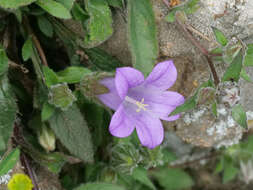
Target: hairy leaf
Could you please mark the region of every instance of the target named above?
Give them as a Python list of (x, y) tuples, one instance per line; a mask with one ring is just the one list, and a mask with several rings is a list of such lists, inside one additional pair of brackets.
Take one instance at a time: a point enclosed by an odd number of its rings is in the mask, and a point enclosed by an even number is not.
[(64, 82), (72, 84), (73, 83), (79, 83), (84, 76), (92, 72), (88, 69), (83, 67), (72, 66), (70, 67), (69, 67), (64, 70), (57, 73), (59, 81), (60, 82)]
[(87, 47), (93, 47), (97, 46), (106, 40), (111, 36), (113, 32), (112, 23), (112, 17), (110, 9), (107, 3), (107, 1), (95, 0), (85, 0), (85, 3), (86, 9), (90, 17), (90, 18), (87, 25), (87, 30), (88, 32), (85, 37), (84, 41), (84, 45)]
[(148, 170), (141, 167), (137, 167), (139, 168), (135, 168), (132, 175), (133, 175), (133, 178), (138, 181), (154, 190), (156, 189), (155, 187), (149, 178), (147, 174), (147, 172)]
[(54, 106), (49, 104), (50, 103), (45, 102), (43, 105), (41, 115), (41, 120), (44, 121), (48, 120), (53, 114), (54, 114), (55, 110)]
[(232, 116), (235, 121), (241, 126), (242, 126), (242, 127), (247, 129), (247, 118), (246, 113), (243, 109), (241, 105), (237, 105), (233, 107), (232, 112)]
[(253, 66), (253, 44), (249, 44), (248, 46), (247, 44), (247, 49), (244, 61), (244, 65), (247, 66)]
[(226, 46), (228, 42), (227, 38), (225, 36), (221, 31), (214, 27), (212, 27), (214, 34), (216, 38), (217, 42), (223, 46)]
[(17, 107), (15, 98), (8, 79), (7, 76), (8, 75), (3, 75), (0, 79), (0, 151), (2, 151), (6, 149), (7, 143), (11, 135), (13, 130), (14, 122), (16, 118)]
[(49, 119), (50, 126), (54, 131), (56, 135), (62, 143), (72, 154), (80, 158), (85, 162), (92, 162), (94, 161), (93, 156), (94, 155), (92, 141), (91, 142), (91, 137), (87, 124), (80, 112), (76, 104), (73, 104), (67, 111), (63, 111), (57, 110), (55, 114)]
[(53, 70), (46, 66), (44, 66), (42, 67), (45, 80), (46, 85), (49, 87), (58, 83), (59, 83), (59, 80), (57, 75)]
[(42, 15), (43, 16), (38, 16), (37, 19), (39, 28), (44, 35), (51, 38), (53, 35), (53, 27), (52, 25), (46, 17)]
[(14, 9), (16, 9), (22, 6), (28, 5), (36, 1), (37, 0), (1, 0), (0, 3), (0, 7)]
[(133, 64), (134, 67), (142, 72), (146, 76), (152, 70), (157, 58), (158, 54), (158, 50), (157, 33), (154, 15), (151, 2), (150, 0), (129, 0), (128, 3), (128, 41), (132, 56)]
[(64, 19), (70, 19), (71, 17), (71, 15), (68, 9), (65, 8), (62, 4), (52, 0), (37, 0), (36, 3), (38, 5), (43, 9), (53, 16)]
[(20, 154), (20, 150), (17, 148), (13, 150), (4, 158), (4, 159), (0, 161), (0, 176), (5, 175), (9, 170), (13, 168), (19, 159)]
[(31, 37), (29, 37), (25, 42), (22, 48), (22, 56), (24, 61), (26, 61), (30, 58), (33, 51), (33, 45)]

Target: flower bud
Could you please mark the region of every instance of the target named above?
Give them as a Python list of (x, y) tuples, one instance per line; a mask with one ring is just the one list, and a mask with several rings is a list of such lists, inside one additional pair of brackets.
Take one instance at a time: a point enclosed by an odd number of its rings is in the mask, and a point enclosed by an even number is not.
[(45, 125), (43, 125), (41, 130), (39, 134), (39, 142), (40, 144), (47, 152), (55, 150), (55, 139), (56, 141), (55, 135), (51, 129)]

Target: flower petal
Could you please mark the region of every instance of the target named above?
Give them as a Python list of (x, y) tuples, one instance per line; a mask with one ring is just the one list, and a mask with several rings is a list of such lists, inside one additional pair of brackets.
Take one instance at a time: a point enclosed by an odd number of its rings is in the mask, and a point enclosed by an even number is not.
[(184, 103), (184, 97), (180, 94), (176, 92), (170, 91), (162, 91), (156, 88), (149, 85), (143, 86), (145, 85), (142, 85), (135, 88), (129, 90), (128, 95), (130, 97), (138, 101), (142, 100), (143, 97), (144, 99), (144, 104), (147, 104), (147, 112), (151, 113), (155, 116), (161, 119), (166, 118), (165, 120), (167, 120), (168, 115), (178, 106)]
[(110, 91), (110, 92), (105, 94), (99, 95), (98, 96), (99, 99), (107, 106), (114, 110), (117, 110), (122, 101), (119, 96), (116, 89), (115, 85), (115, 81), (114, 78), (104, 78), (104, 79), (100, 81), (100, 85), (101, 84), (107, 87)]
[(177, 71), (175, 65), (174, 65), (172, 60), (168, 61), (166, 61), (159, 63), (154, 67), (152, 71), (146, 79), (144, 84), (148, 84), (156, 87), (160, 89), (161, 90), (165, 90), (169, 88), (175, 83), (177, 76)]
[(147, 147), (151, 149), (154, 148), (162, 143), (164, 136), (164, 130), (161, 121), (157, 118), (155, 118), (148, 114), (143, 113), (143, 114), (138, 115), (138, 118), (136, 118), (136, 130), (139, 138), (142, 145)]
[(180, 114), (177, 114), (177, 115), (162, 117), (160, 118), (163, 120), (170, 121), (174, 121), (180, 118)]
[(135, 127), (134, 126), (134, 122), (130, 119), (129, 119), (125, 113), (123, 104), (122, 103), (112, 117), (109, 128), (110, 133), (114, 136), (122, 138), (125, 137), (129, 136), (133, 131)]
[(139, 71), (133, 68), (129, 67), (121, 67), (123, 68), (118, 68), (116, 71), (115, 82), (116, 88), (118, 93), (122, 100), (123, 99), (124, 99), (128, 91), (128, 88), (132, 88), (137, 86), (144, 82), (144, 78), (143, 74)]

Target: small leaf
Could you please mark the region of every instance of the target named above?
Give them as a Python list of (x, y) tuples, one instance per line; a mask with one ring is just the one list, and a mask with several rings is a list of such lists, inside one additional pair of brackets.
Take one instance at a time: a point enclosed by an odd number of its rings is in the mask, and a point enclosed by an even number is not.
[(123, 0), (107, 0), (108, 4), (113, 7), (119, 8), (123, 8)]
[(0, 79), (0, 152), (6, 149), (8, 141), (11, 136), (13, 130), (14, 124), (18, 110), (15, 97), (10, 85), (7, 75), (3, 75)]
[(30, 4), (36, 1), (37, 0), (1, 0), (0, 3), (0, 7), (2, 7), (8, 9), (16, 9), (22, 6), (25, 6)]
[(175, 21), (175, 15), (176, 11), (172, 10), (172, 12), (171, 10), (167, 16), (165, 16), (165, 19), (166, 21), (171, 23)]
[(0, 48), (0, 77), (7, 72), (8, 68), (8, 58), (5, 51), (1, 45)]
[(223, 76), (222, 81), (223, 82), (233, 80), (237, 82), (239, 80), (242, 67), (242, 65), (243, 57), (241, 51), (235, 58), (227, 69)]
[(71, 106), (76, 99), (74, 95), (73, 95), (71, 90), (69, 89), (67, 84), (65, 83), (61, 84), (53, 85), (50, 87), (50, 91), (49, 98), (50, 96), (49, 103), (51, 104), (58, 108), (59, 108), (65, 111), (66, 110)]
[(90, 183), (84, 184), (74, 189), (75, 190), (124, 190), (124, 188), (120, 186), (114, 184), (104, 183), (100, 183), (96, 182), (98, 183)]
[(74, 2), (77, 0), (55, 0), (60, 3), (66, 8), (70, 11), (72, 8), (74, 4)]
[(82, 8), (78, 3), (75, 3), (72, 9), (72, 12), (74, 19), (80, 21), (85, 22), (89, 17), (88, 13), (84, 10)]
[(79, 83), (84, 76), (92, 72), (88, 69), (83, 67), (72, 66), (70, 67), (69, 67), (64, 70), (57, 73), (59, 81), (60, 82), (64, 82), (72, 84), (73, 83)]
[(222, 156), (217, 164), (214, 172), (217, 174), (218, 173), (222, 172), (224, 169), (224, 157)]
[(235, 178), (239, 171), (239, 169), (234, 166), (232, 160), (225, 159), (224, 164), (224, 170), (223, 177), (222, 181), (224, 184), (234, 179), (235, 179)]
[(148, 177), (147, 172), (147, 170), (141, 167), (137, 167), (139, 168), (135, 168), (132, 175), (134, 179), (149, 187), (154, 190), (156, 189), (152, 182), (151, 181)]
[(231, 63), (238, 54), (242, 48), (242, 46), (239, 41), (238, 43), (230, 45), (230, 44), (226, 46), (224, 51), (223, 54), (223, 60), (227, 63)]
[(247, 44), (247, 49), (244, 61), (244, 65), (247, 66), (253, 66), (253, 44), (249, 44), (248, 46)]
[(253, 81), (249, 75), (247, 73), (245, 69), (246, 68), (242, 68), (240, 75), (243, 79), (249, 82), (253, 82)]
[(204, 87), (206, 88), (201, 88), (198, 93), (197, 97), (197, 101), (196, 99), (198, 105), (207, 104), (213, 104), (211, 103), (215, 100), (216, 94), (215, 96), (216, 91), (217, 90), (211, 87)]
[(68, 9), (67, 9), (61, 4), (55, 1), (51, 0), (37, 0), (36, 3), (39, 6), (53, 16), (64, 19), (70, 19), (71, 17), (71, 15)]
[(198, 10), (200, 6), (199, 6), (198, 2), (199, 4), (199, 0), (189, 0), (186, 4), (184, 10), (186, 14), (192, 14)]
[(43, 122), (47, 120), (54, 114), (55, 110), (54, 106), (50, 105), (49, 103), (45, 102), (43, 105), (41, 115), (41, 119)]
[(98, 48), (92, 48), (90, 49), (86, 49), (85, 52), (88, 56), (89, 58), (89, 62), (96, 70), (109, 71), (113, 71), (117, 68), (121, 66), (122, 66), (119, 60), (116, 58), (112, 56), (103, 50)]
[(42, 16), (38, 16), (37, 19), (39, 28), (44, 35), (50, 38), (53, 36), (53, 27), (52, 25), (47, 18), (43, 15)]
[(188, 188), (194, 185), (194, 181), (193, 180), (187, 173), (180, 169), (176, 168), (163, 168), (159, 170), (152, 173), (153, 176), (157, 179), (159, 184), (167, 190), (178, 190)]
[(94, 154), (93, 149), (93, 145), (91, 139), (91, 137), (87, 124), (79, 110), (76, 104), (72, 105), (67, 111), (63, 111), (57, 110), (55, 114), (49, 119), (50, 127), (52, 128), (56, 135), (64, 146), (73, 154), (81, 159), (85, 162), (93, 162), (94, 160), (93, 158)]
[(247, 129), (247, 118), (246, 113), (243, 109), (241, 105), (237, 105), (233, 107), (232, 110), (232, 116), (235, 121), (241, 126), (246, 129)]
[(0, 176), (5, 175), (10, 170), (14, 167), (19, 159), (20, 154), (20, 150), (17, 148), (13, 150), (12, 150), (4, 159), (0, 161)]
[(111, 36), (113, 32), (112, 23), (112, 17), (110, 9), (106, 1), (96, 0), (85, 0), (85, 6), (90, 18), (87, 24), (87, 33), (84, 40), (84, 45), (89, 48), (97, 46), (106, 40)]
[(226, 46), (228, 42), (227, 38), (225, 36), (221, 31), (214, 27), (212, 27), (214, 34), (218, 43), (223, 46)]
[(151, 1), (149, 0), (129, 0), (128, 3), (128, 43), (131, 51), (132, 57), (133, 66), (140, 71), (146, 76), (151, 72), (156, 61), (158, 54), (158, 46), (157, 33), (155, 19)]
[(29, 37), (25, 42), (22, 48), (22, 56), (24, 61), (26, 61), (30, 58), (32, 53), (33, 53), (33, 45), (31, 37)]
[(188, 111), (192, 109), (194, 109), (197, 104), (196, 101), (196, 96), (192, 96), (192, 97), (186, 100), (185, 103), (179, 106), (169, 115), (172, 115), (170, 116), (175, 115), (182, 112)]
[(212, 113), (213, 113), (216, 118), (218, 114), (217, 113), (217, 103), (215, 102), (213, 102), (212, 107)]
[(45, 80), (47, 86), (49, 87), (58, 83), (59, 83), (59, 80), (57, 75), (53, 70), (46, 66), (43, 66), (43, 72)]

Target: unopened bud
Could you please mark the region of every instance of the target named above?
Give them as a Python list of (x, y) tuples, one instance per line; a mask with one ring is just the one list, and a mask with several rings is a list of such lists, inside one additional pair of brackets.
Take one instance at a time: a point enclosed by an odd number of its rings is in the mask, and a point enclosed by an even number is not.
[(43, 124), (41, 131), (39, 135), (39, 142), (42, 147), (48, 152), (50, 151), (54, 151), (55, 149), (55, 142), (56, 140), (54, 132), (48, 127), (44, 125)]

